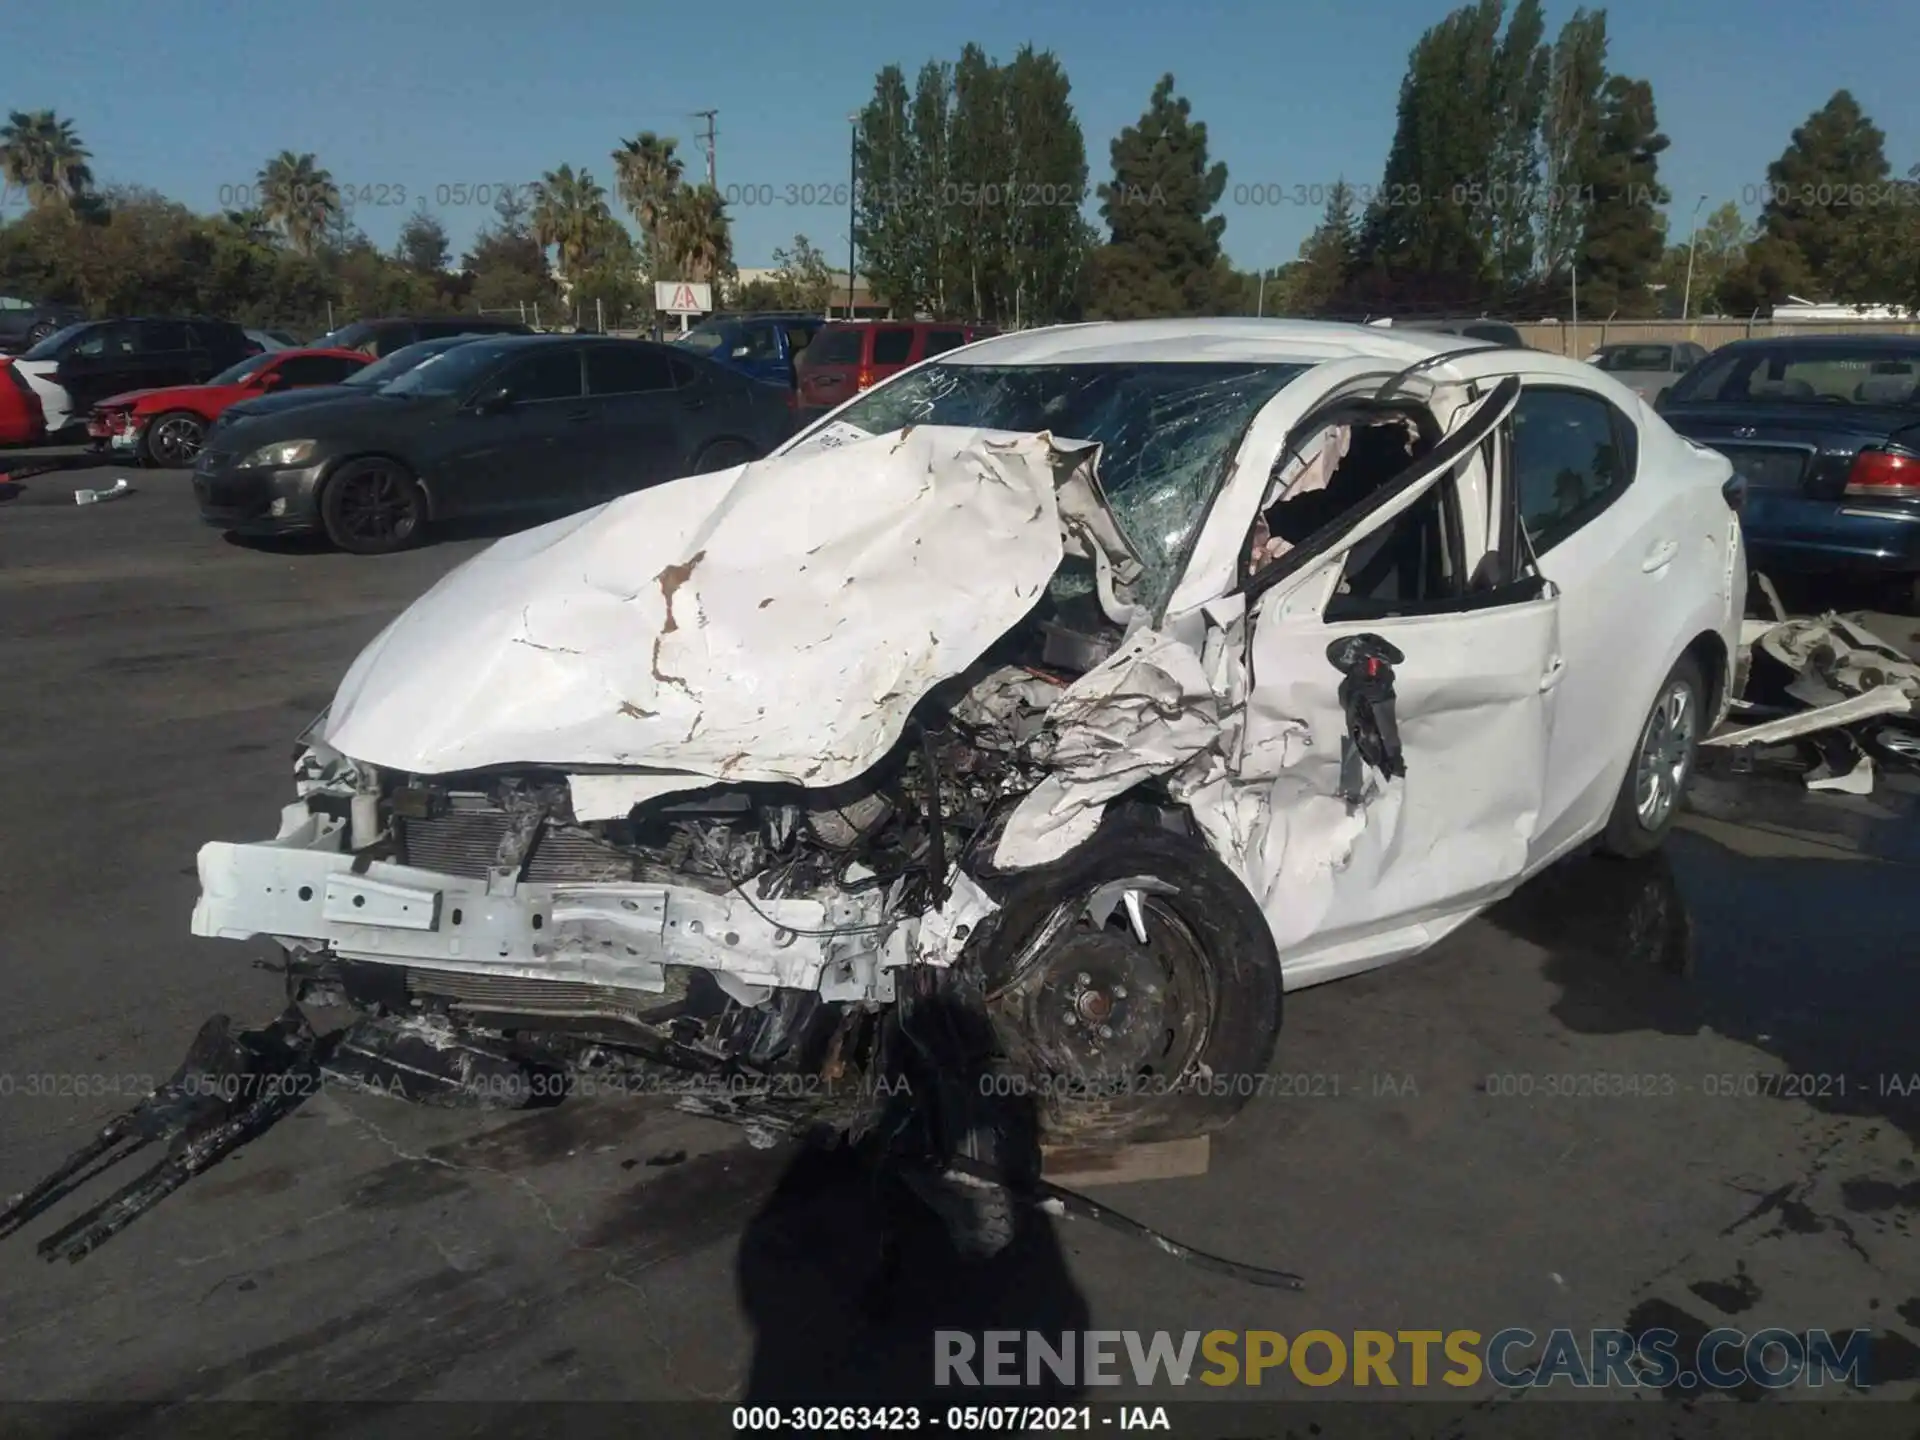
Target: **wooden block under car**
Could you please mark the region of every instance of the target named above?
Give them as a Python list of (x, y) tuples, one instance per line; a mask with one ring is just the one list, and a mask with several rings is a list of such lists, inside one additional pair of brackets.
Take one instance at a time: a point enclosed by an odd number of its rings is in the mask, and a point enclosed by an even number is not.
[(1071, 1189), (1206, 1175), (1210, 1164), (1210, 1136), (1204, 1135), (1185, 1139), (1104, 1148), (1042, 1147), (1042, 1175), (1046, 1181)]

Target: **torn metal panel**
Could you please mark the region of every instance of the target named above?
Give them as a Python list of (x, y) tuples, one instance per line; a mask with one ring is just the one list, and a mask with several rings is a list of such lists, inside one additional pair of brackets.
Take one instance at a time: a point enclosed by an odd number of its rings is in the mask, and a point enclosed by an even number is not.
[(1097, 828), (1107, 802), (1144, 781), (1169, 774), (1214, 744), (1220, 735), (1219, 704), (1197, 653), (1161, 631), (1142, 629), (1100, 666), (1069, 686), (1047, 713), (1039, 754), (1049, 771), (1010, 816), (995, 850), (993, 863), (1003, 868), (1022, 868), (1048, 863), (1087, 840)]
[(1073, 545), (1102, 555), (1116, 606), (1139, 561), (1126, 549), (1112, 554), (1091, 469), (1097, 448), (1045, 436), (921, 426), (908, 431), (648, 489), (577, 516), (502, 540), (449, 575), (383, 632), (350, 669), (331, 708), (325, 742), (364, 763), (427, 775), (502, 765), (661, 766), (718, 779), (833, 785), (859, 776), (898, 738), (909, 710), (938, 682), (964, 669), (1029, 610), (1068, 552), (1059, 489), (1067, 484)]
[(1896, 684), (1887, 684), (1835, 703), (1713, 736), (1701, 743), (1709, 746), (1737, 747), (1778, 742), (1884, 715), (1901, 715), (1913, 713), (1912, 699), (1904, 688)]

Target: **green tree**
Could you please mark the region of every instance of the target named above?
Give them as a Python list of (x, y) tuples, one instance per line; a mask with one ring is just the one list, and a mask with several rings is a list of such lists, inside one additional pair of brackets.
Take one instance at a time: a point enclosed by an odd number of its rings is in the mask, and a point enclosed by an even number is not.
[(775, 295), (771, 308), (787, 309), (824, 313), (832, 297), (833, 278), (825, 257), (805, 235), (795, 235), (791, 249), (774, 249), (775, 274), (772, 281)]
[(904, 172), (905, 186), (896, 197), (902, 204), (917, 205), (921, 213), (908, 250), (912, 257), (907, 270), (916, 277), (913, 296), (886, 296), (897, 309), (909, 314), (924, 310), (940, 318), (954, 318), (961, 306), (950, 286), (950, 278), (961, 268), (957, 259), (973, 241), (957, 222), (957, 212), (943, 203), (955, 181), (951, 153), (952, 111), (952, 67), (944, 62), (928, 61), (917, 76), (909, 120), (910, 147)]
[(1120, 319), (1216, 313), (1233, 298), (1221, 295), (1217, 270), (1226, 218), (1211, 213), (1226, 188), (1226, 164), (1208, 161), (1206, 124), (1191, 119), (1191, 102), (1174, 94), (1175, 78), (1169, 73), (1157, 81), (1145, 113), (1110, 144), (1113, 179), (1099, 187), (1102, 214), (1110, 230), (1109, 242), (1093, 255), (1089, 286), (1089, 311), (1098, 317)]
[[(1852, 95), (1843, 88), (1794, 131), (1783, 154), (1767, 168), (1768, 194), (1759, 222), (1765, 234), (1798, 252), (1810, 282), (1823, 292), (1818, 298), (1847, 302), (1871, 300), (1871, 267), (1862, 268), (1860, 241), (1849, 242), (1849, 232), (1873, 218), (1866, 213), (1888, 194), (1890, 168), (1884, 151), (1884, 133), (1870, 121)], [(1782, 292), (1766, 296), (1774, 304), (1786, 297)], [(1854, 262), (1843, 266), (1843, 253)]]
[(1494, 230), (1495, 200), (1511, 205), (1504, 178), (1493, 175), (1495, 146), (1501, 135), (1502, 119), (1494, 107), (1500, 84), (1496, 74), (1503, 6), (1500, 0), (1482, 0), (1454, 11), (1424, 33), (1413, 48), (1399, 96), (1395, 134), (1388, 153), (1381, 189), (1366, 219), (1361, 243), (1370, 269), (1392, 289), (1432, 300), (1479, 297), (1491, 279), (1487, 247)]
[(1076, 317), (1084, 303), (1087, 263), (1094, 237), (1080, 216), (1088, 175), (1084, 139), (1070, 102), (1071, 85), (1062, 65), (1051, 52), (1036, 52), (1030, 45), (1022, 48), (1002, 73), (1002, 108), (1009, 144), (1009, 168), (1000, 199), (1005, 214), (1003, 282), (1013, 291), (995, 296), (994, 318), (1042, 325)]
[(1670, 243), (1663, 255), (1656, 279), (1662, 290), (1662, 312), (1677, 318), (1685, 307), (1686, 313), (1695, 317), (1722, 313), (1725, 302), (1720, 291), (1724, 280), (1740, 261), (1754, 229), (1743, 219), (1736, 203), (1729, 201), (1717, 208), (1687, 232), (1669, 234)]
[(1670, 142), (1659, 130), (1653, 96), (1649, 83), (1614, 74), (1603, 87), (1601, 113), (1584, 187), (1590, 196), (1581, 245), (1579, 278), (1583, 308), (1594, 315), (1646, 315), (1654, 312), (1657, 303), (1651, 288), (1664, 252), (1664, 224), (1659, 208), (1671, 197), (1658, 181), (1658, 158)]
[(646, 269), (652, 278), (666, 278), (659, 271), (662, 255), (662, 230), (684, 182), (684, 164), (676, 153), (678, 140), (643, 130), (635, 139), (622, 141), (613, 154), (617, 196), (633, 216), (640, 229)]
[(442, 222), (428, 209), (423, 198), (419, 207), (402, 226), (397, 243), (396, 258), (416, 273), (437, 278), (442, 276), (450, 264), (451, 248), (448, 234)]
[[(930, 305), (932, 292), (929, 235), (944, 225), (943, 217), (917, 201), (916, 189), (915, 137), (909, 117), (909, 98), (903, 70), (891, 64), (878, 72), (873, 96), (856, 119), (853, 164), (858, 183), (853, 200), (855, 241), (862, 270), (876, 294), (905, 314)], [(944, 124), (938, 143), (945, 144)]]
[(1601, 94), (1607, 79), (1606, 12), (1577, 9), (1562, 28), (1554, 44), (1541, 123), (1543, 170), (1537, 221), (1537, 270), (1551, 287), (1564, 288), (1569, 267), (1578, 255), (1587, 222), (1587, 185), (1594, 169), (1601, 115)]
[(560, 298), (544, 250), (526, 227), (515, 225), (510, 215), (480, 233), (462, 260), (462, 267), (472, 279), (471, 299), (480, 308), (496, 310), (526, 308), (530, 316), (543, 306), (548, 317), (558, 312)]
[(1315, 315), (1333, 306), (1344, 294), (1356, 261), (1359, 218), (1353, 189), (1341, 178), (1333, 187), (1320, 221), (1301, 245), (1296, 263), (1283, 268), (1287, 271), (1278, 290), (1270, 283), (1265, 310), (1270, 314)]
[(1519, 0), (1494, 55), (1488, 110), (1494, 122), (1484, 206), (1479, 213), (1482, 250), (1489, 261), (1497, 284), (1509, 292), (1526, 283), (1533, 274), (1536, 245), (1535, 225), (1540, 187), (1541, 149), (1540, 132), (1552, 62), (1550, 49), (1544, 42), (1544, 19), (1539, 0)]
[(311, 254), (345, 210), (339, 190), (328, 171), (318, 166), (314, 154), (283, 151), (263, 165), (256, 177), (259, 207), (298, 251)]
[(561, 271), (571, 285), (591, 264), (597, 248), (604, 243), (609, 226), (614, 224), (604, 188), (584, 169), (577, 173), (567, 163), (548, 172), (535, 184), (531, 218), (532, 233), (542, 248), (553, 248), (558, 252)]
[(71, 121), (59, 118), (52, 109), (31, 112), (11, 111), (6, 125), (0, 127), (0, 170), (9, 184), (23, 190), (33, 209), (76, 210), (92, 188), (93, 176), (88, 164), (90, 153), (81, 143)]
[(733, 256), (730, 224), (722, 196), (714, 187), (703, 184), (697, 187), (683, 187), (675, 193), (663, 223), (664, 270), (655, 278), (703, 283), (722, 283), (736, 268)]

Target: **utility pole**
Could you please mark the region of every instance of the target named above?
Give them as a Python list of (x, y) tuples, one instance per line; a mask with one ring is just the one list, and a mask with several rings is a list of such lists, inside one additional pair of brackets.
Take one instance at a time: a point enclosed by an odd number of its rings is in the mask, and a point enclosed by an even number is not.
[(854, 319), (857, 211), (859, 114), (855, 113), (848, 116), (850, 124), (850, 185), (849, 208), (849, 255), (847, 301), (847, 320)]
[(702, 119), (706, 122), (705, 130), (695, 137), (707, 158), (707, 184), (717, 190), (717, 162), (716, 149), (717, 133), (715, 126), (717, 111), (712, 109), (693, 113), (695, 118)]
[(1683, 291), (1683, 307), (1681, 319), (1684, 323), (1689, 319), (1691, 286), (1694, 268), (1695, 249), (1697, 241), (1697, 230), (1698, 214), (1708, 197), (1703, 193), (1697, 201), (1692, 213), (1685, 284)]

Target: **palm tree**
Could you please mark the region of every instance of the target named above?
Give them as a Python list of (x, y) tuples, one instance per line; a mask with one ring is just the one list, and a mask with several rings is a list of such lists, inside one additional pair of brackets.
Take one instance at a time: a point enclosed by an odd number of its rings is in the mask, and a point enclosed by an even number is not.
[(630, 140), (623, 141), (613, 154), (618, 197), (636, 219), (645, 241), (649, 266), (659, 266), (662, 225), (683, 182), (684, 165), (675, 153), (677, 140), (647, 131)]
[(314, 154), (283, 151), (261, 168), (256, 178), (258, 207), (298, 251), (310, 255), (331, 221), (342, 209), (341, 195), (329, 172), (317, 165)]
[(704, 184), (696, 188), (679, 189), (663, 222), (663, 245), (667, 267), (672, 273), (664, 278), (710, 283), (733, 268), (730, 226), (721, 194), (712, 187)]
[(557, 170), (546, 172), (534, 188), (532, 227), (536, 241), (544, 248), (551, 246), (558, 248), (561, 273), (571, 281), (586, 271), (606, 232), (606, 227), (614, 222), (603, 187), (584, 169), (576, 174), (567, 163)]
[(7, 125), (0, 126), (0, 166), (10, 184), (23, 188), (33, 208), (57, 208), (73, 210), (91, 188), (94, 179), (87, 163), (91, 153), (81, 144), (71, 121), (59, 119), (51, 109), (32, 112), (11, 111)]

